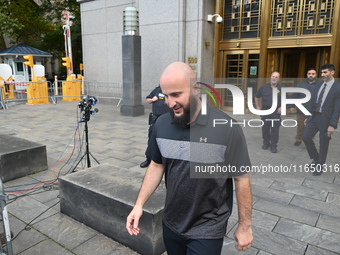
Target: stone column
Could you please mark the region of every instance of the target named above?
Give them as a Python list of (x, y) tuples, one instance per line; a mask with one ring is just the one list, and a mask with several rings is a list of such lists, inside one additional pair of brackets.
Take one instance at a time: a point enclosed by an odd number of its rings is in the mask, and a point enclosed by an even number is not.
[(122, 104), (120, 110), (120, 114), (124, 116), (130, 116), (134, 117), (137, 116), (144, 115), (144, 107), (141, 100), (141, 40), (141, 36), (137, 35), (122, 35), (122, 45), (123, 85), (123, 97)]

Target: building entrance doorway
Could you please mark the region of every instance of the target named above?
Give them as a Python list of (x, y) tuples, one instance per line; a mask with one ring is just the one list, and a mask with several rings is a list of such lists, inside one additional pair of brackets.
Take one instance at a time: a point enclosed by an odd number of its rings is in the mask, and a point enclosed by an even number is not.
[[(314, 67), (317, 71), (319, 78), (320, 76), (320, 67), (328, 62), (330, 58), (330, 47), (302, 47), (300, 48), (288, 48), (270, 49), (267, 62), (267, 73), (266, 77), (259, 77), (259, 66), (260, 52), (257, 50), (237, 50), (223, 51), (222, 73), (223, 83), (229, 84), (239, 87), (243, 92), (246, 99), (247, 97), (247, 90), (249, 87), (253, 88), (253, 95), (261, 85), (269, 82), (271, 72), (275, 71), (279, 71), (281, 77), (280, 84), (286, 87), (294, 87), (306, 77), (307, 70)], [(233, 97), (230, 91), (226, 89), (220, 90), (223, 102), (222, 109), (223, 110), (231, 111), (233, 106)]]
[(296, 80), (302, 79), (306, 77), (307, 70), (311, 68), (315, 68), (319, 72), (318, 68), (320, 67), (320, 60), (323, 52), (323, 48), (299, 48), (297, 49), (281, 49), (280, 56), (279, 67), (278, 71), (280, 72), (281, 76), (281, 82), (283, 86), (290, 87), (295, 86)]
[[(225, 77), (223, 82), (227, 84), (231, 84), (240, 88), (246, 97), (248, 87), (252, 87), (254, 92), (257, 90), (258, 82), (258, 77), (259, 57), (260, 55), (258, 50), (237, 50), (235, 51), (224, 51), (223, 58), (223, 77)], [(222, 106), (222, 110), (232, 110), (233, 102), (233, 98), (231, 93), (228, 89), (223, 89), (222, 94), (223, 105)]]

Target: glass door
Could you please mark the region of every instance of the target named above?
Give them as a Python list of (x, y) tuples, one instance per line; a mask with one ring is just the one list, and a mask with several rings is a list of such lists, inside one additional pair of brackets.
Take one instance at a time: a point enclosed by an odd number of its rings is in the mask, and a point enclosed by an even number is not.
[[(259, 58), (259, 51), (255, 50), (241, 50), (237, 51), (224, 51), (223, 71), (224, 83), (236, 86), (243, 91), (246, 100), (247, 90), (248, 86), (253, 88), (253, 93), (255, 93), (257, 89), (258, 78)], [(233, 106), (233, 99), (232, 95), (230, 91), (226, 89), (221, 91), (223, 103), (222, 110), (231, 111)]]
[[(244, 51), (235, 51), (233, 52), (225, 52), (224, 57), (224, 73), (223, 77), (225, 77), (225, 82), (226, 84), (230, 84), (238, 87), (242, 90), (243, 86), (243, 82), (244, 60)], [(232, 110), (233, 103), (233, 99), (232, 95), (230, 91), (226, 89), (223, 89), (223, 107), (221, 107), (225, 110)]]

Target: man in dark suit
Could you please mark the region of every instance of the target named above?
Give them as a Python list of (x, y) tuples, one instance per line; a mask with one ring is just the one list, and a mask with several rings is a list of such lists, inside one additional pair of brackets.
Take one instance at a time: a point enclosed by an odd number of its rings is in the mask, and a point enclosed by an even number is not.
[[(340, 84), (334, 80), (335, 69), (333, 64), (327, 64), (321, 67), (321, 75), (324, 82), (317, 85), (312, 95), (310, 112), (312, 115), (307, 117), (306, 122), (306, 126), (303, 135), (303, 139), (309, 155), (313, 160), (309, 167), (315, 177), (316, 176), (321, 175), (322, 172), (327, 170), (327, 166), (325, 165), (330, 140), (332, 134), (337, 127), (340, 115)], [(312, 139), (318, 131), (319, 133), (319, 153)]]

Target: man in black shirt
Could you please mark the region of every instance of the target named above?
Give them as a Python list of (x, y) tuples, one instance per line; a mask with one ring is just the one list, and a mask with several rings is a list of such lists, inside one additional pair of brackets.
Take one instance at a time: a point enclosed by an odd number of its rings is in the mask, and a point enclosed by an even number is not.
[[(249, 176), (241, 172), (242, 166), (250, 166), (250, 162), (246, 142), (242, 130), (239, 125), (224, 125), (214, 126), (213, 119), (223, 119), (231, 121), (230, 117), (221, 111), (208, 107), (206, 115), (201, 114), (202, 105), (199, 98), (200, 90), (193, 71), (186, 63), (176, 62), (168, 66), (164, 71), (159, 81), (168, 106), (171, 113), (162, 115), (156, 122), (150, 141), (152, 152), (150, 165), (146, 172), (135, 206), (127, 218), (126, 227), (130, 235), (138, 235), (140, 231), (138, 224), (143, 212), (143, 206), (158, 186), (165, 173), (165, 181), (167, 190), (163, 220), (163, 237), (168, 255), (202, 254), (217, 255), (221, 253), (227, 222), (232, 210), (233, 188), (233, 180), (226, 177), (233, 177), (235, 184), (235, 189), (238, 206), (239, 224), (234, 235), (237, 242), (236, 249), (242, 251), (249, 249), (253, 240), (251, 225), (252, 197)], [(233, 173), (226, 173), (223, 178), (207, 178), (203, 173), (201, 177), (193, 176), (196, 166), (231, 166), (238, 170)]]
[[(280, 77), (280, 72), (273, 72), (271, 76), (271, 82), (260, 87), (260, 89), (256, 92), (255, 96), (256, 110), (266, 110), (271, 109), (273, 102), (273, 89), (277, 87), (277, 101), (278, 103), (276, 108), (272, 114), (266, 115), (261, 116), (261, 120), (263, 121), (262, 129), (262, 133), (263, 143), (262, 149), (266, 150), (271, 146), (271, 153), (277, 153), (277, 145), (279, 138), (279, 128), (281, 124), (281, 89), (282, 85), (278, 84)], [(261, 109), (260, 102), (260, 98), (262, 98), (262, 107)]]
[[(316, 80), (317, 74), (316, 69), (312, 68), (307, 71), (307, 79), (301, 82), (296, 86), (299, 88), (303, 88), (309, 90), (313, 95), (314, 87), (315, 89), (317, 78)], [(297, 125), (297, 134), (296, 134), (294, 146), (298, 146), (301, 144), (302, 140), (302, 135), (305, 127), (305, 123), (306, 117), (298, 107), (297, 109), (296, 115)], [(296, 99), (303, 98), (305, 97), (305, 94), (301, 93), (294, 93), (292, 97)], [(311, 102), (312, 101), (308, 101), (302, 105), (308, 110), (310, 108)], [(293, 108), (290, 108), (291, 113), (293, 113), (295, 109), (295, 107), (291, 107)]]
[(156, 121), (160, 116), (168, 111), (167, 105), (165, 103), (165, 98), (159, 85), (146, 97), (146, 101), (148, 104), (152, 104), (152, 111), (149, 116), (149, 121), (148, 140), (148, 144), (147, 148), (145, 152), (146, 158), (146, 160), (139, 165), (143, 168), (146, 167), (150, 164), (151, 160), (149, 145), (149, 143), (151, 135), (154, 125)]

